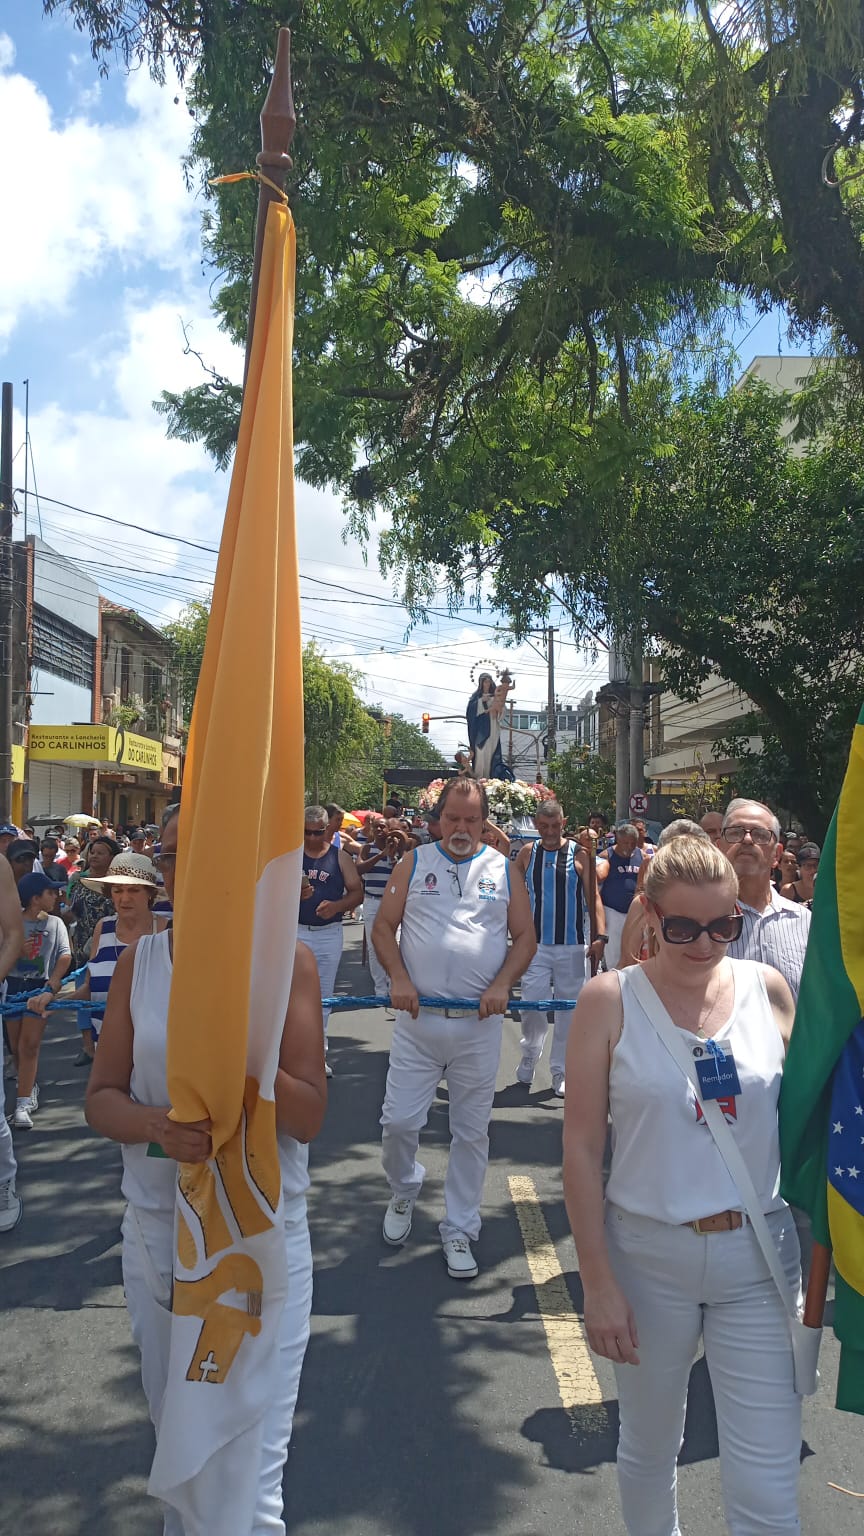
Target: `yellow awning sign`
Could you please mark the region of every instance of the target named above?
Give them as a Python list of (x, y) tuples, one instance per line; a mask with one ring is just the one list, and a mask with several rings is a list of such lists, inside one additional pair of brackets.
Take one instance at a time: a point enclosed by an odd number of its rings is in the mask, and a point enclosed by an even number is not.
[(31, 726), (29, 732), (28, 756), (34, 761), (72, 762), (96, 764), (117, 764), (160, 774), (162, 769), (162, 747), (159, 741), (105, 725), (59, 725), (55, 726)]
[(25, 751), (23, 747), (14, 745), (12, 747), (12, 778), (11, 782), (14, 784), (23, 784), (25, 781)]

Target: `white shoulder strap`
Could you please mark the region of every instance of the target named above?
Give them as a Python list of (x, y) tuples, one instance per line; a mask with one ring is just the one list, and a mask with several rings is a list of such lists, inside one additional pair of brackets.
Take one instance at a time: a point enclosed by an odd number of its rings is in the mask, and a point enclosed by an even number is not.
[(641, 967), (637, 965), (619, 973), (621, 980), (631, 987), (662, 1043), (692, 1086), (708, 1127), (744, 1205), (760, 1247), (778, 1291), (791, 1318), (798, 1319), (798, 1308), (780, 1262), (778, 1251), (762, 1210), (760, 1201), (743, 1157), (717, 1101), (703, 1099), (693, 1058), (683, 1037)]

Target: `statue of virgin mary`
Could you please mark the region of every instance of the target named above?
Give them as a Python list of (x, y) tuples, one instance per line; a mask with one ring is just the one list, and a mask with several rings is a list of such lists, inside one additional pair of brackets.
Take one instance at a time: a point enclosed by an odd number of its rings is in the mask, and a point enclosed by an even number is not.
[(508, 689), (511, 685), (508, 674), (496, 688), (492, 675), (481, 672), (476, 690), (469, 699), (466, 712), (468, 737), (471, 749), (473, 772), (476, 778), (512, 780), (514, 776), (511, 769), (504, 764), (500, 742), (500, 725)]

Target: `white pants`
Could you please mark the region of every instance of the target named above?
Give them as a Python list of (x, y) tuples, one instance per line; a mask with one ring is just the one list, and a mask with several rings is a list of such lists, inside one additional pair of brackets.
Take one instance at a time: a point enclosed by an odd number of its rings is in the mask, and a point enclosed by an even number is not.
[(605, 961), (607, 969), (611, 970), (618, 967), (620, 960), (622, 938), (627, 915), (604, 905), (604, 910), (608, 942), (605, 948)]
[[(586, 978), (586, 947), (582, 945), (540, 945), (521, 981), (521, 997), (523, 1001), (537, 1001), (554, 998), (577, 999)], [(531, 1011), (523, 1014), (521, 1047), (524, 1054), (537, 1062), (542, 1054), (549, 1025), (544, 1014)], [(550, 1058), (550, 1069), (553, 1075), (564, 1074), (567, 1041), (572, 1014), (568, 1011), (556, 1011), (554, 1020)]]
[(477, 1014), (455, 1019), (421, 1008), (417, 1021), (401, 1010), (396, 1016), (382, 1116), (382, 1164), (393, 1195), (418, 1197), (426, 1170), (416, 1159), (420, 1130), (425, 1125), (438, 1083), (444, 1075), (448, 1084), (451, 1145), (444, 1190), (446, 1215), (439, 1228), (443, 1242), (460, 1235), (475, 1241), (480, 1231), (480, 1206), (488, 1159), (488, 1132), (501, 1047), (503, 1018), (499, 1016), (479, 1021)]
[[(706, 1236), (629, 1213), (607, 1204), (606, 1235), (613, 1272), (633, 1310), (638, 1330), (640, 1365), (615, 1365), (620, 1411), (620, 1433), (617, 1461), (623, 1517), (629, 1536), (680, 1536), (676, 1497), (676, 1463), (683, 1436), (689, 1375), (701, 1335), (715, 1400), (725, 1512), (730, 1536), (789, 1536), (800, 1531), (797, 1496), (801, 1438), (801, 1398), (794, 1392), (792, 1352), (786, 1313), (750, 1226)], [(800, 1285), (799, 1245), (791, 1213), (783, 1209), (767, 1218), (791, 1287)]]
[[(318, 970), (322, 998), (334, 995), (336, 980), (343, 947), (343, 924), (341, 919), (321, 927), (308, 927), (301, 924), (298, 929), (298, 938), (308, 945), (315, 957)], [(325, 1048), (330, 1009), (326, 1007), (323, 1011), (323, 1021), (325, 1036)]]
[[(241, 1459), (254, 1458), (258, 1466), (258, 1492), (254, 1520), (247, 1536), (286, 1536), (283, 1518), (282, 1475), (291, 1434), (302, 1365), (309, 1336), (312, 1293), (312, 1256), (304, 1202), (295, 1200), (291, 1206), (293, 1219), (286, 1220), (285, 1229), (289, 1282), (288, 1296), (280, 1323), (278, 1389), (262, 1421), (232, 1443), (232, 1454)], [(141, 1354), (142, 1381), (152, 1421), (157, 1429), (168, 1371), (170, 1340), (170, 1302), (173, 1253), (173, 1224), (127, 1209), (123, 1222), (123, 1281), (133, 1338)], [(163, 1536), (185, 1536), (183, 1522), (177, 1510), (165, 1508)]]
[(381, 902), (381, 898), (367, 895), (364, 898), (363, 917), (367, 951), (367, 962), (372, 978), (375, 996), (384, 997), (389, 995), (390, 987), (389, 979), (385, 970), (378, 959), (372, 940), (372, 930)]

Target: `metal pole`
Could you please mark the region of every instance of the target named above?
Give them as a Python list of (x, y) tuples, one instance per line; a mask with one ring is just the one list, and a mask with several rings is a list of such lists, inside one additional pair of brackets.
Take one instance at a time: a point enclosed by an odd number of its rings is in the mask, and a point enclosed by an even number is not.
[(643, 663), (641, 642), (634, 636), (631, 652), (629, 705), (630, 709), (629, 770), (630, 788), (630, 795), (644, 792), (644, 708)]
[(556, 712), (554, 663), (554, 641), (555, 629), (550, 626), (547, 629), (547, 655), (548, 677), (547, 714), (547, 741), (546, 756), (547, 762), (556, 754), (556, 735), (557, 719)]
[(2, 409), (0, 413), (0, 816), (4, 821), (9, 819), (12, 791), (13, 689), (13, 552), (12, 545), (13, 521), (12, 446), (13, 385), (5, 381), (2, 385)]
[(25, 392), (25, 450), (24, 473), (24, 495), (23, 518), (24, 541), (26, 542), (28, 530), (28, 498), (29, 476), (29, 457), (30, 453), (29, 434), (29, 379), (23, 380)]
[(630, 719), (629, 710), (621, 703), (620, 694), (615, 704), (616, 712), (615, 722), (616, 726), (615, 746), (616, 750), (616, 821), (620, 822), (627, 819), (629, 812), (630, 740)]
[(509, 736), (508, 759), (508, 765), (512, 770), (513, 764), (513, 717), (514, 705), (512, 699), (509, 703)]

